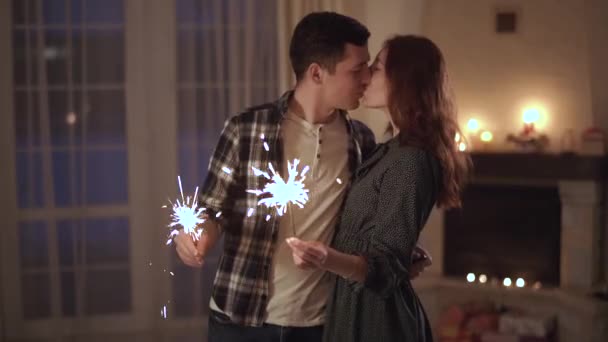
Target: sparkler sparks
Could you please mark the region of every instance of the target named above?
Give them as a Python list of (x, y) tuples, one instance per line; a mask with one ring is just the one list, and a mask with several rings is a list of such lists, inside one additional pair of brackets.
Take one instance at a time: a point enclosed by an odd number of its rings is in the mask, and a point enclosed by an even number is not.
[(286, 211), (288, 205), (292, 203), (302, 208), (308, 200), (308, 194), (309, 190), (305, 188), (304, 181), (306, 178), (306, 174), (309, 170), (308, 166), (304, 167), (300, 173), (297, 168), (300, 161), (294, 158), (293, 163), (288, 161), (288, 177), (285, 181), (274, 169), (270, 163), (269, 166), (270, 173), (252, 167), (255, 176), (263, 176), (270, 181), (260, 190), (247, 190), (248, 193), (259, 195), (266, 194), (270, 197), (260, 199), (257, 204), (262, 204), (268, 207), (275, 207), (279, 216), (282, 216)]
[(178, 175), (178, 182), (181, 195), (181, 203), (179, 199), (173, 203), (170, 201), (172, 208), (171, 218), (172, 220), (168, 227), (172, 229), (169, 235), (167, 245), (171, 243), (174, 237), (179, 234), (179, 230), (173, 227), (180, 226), (183, 228), (185, 233), (190, 235), (195, 240), (199, 239), (204, 229), (197, 227), (206, 220), (201, 216), (206, 209), (198, 207), (198, 186), (193, 197), (188, 196), (184, 198), (181, 179)]

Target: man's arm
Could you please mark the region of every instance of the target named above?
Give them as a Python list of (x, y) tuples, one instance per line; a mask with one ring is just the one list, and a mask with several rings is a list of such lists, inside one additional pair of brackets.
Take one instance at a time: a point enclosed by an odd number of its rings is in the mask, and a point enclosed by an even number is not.
[(186, 264), (193, 267), (201, 267), (207, 254), (214, 247), (221, 236), (223, 217), (220, 213), (228, 213), (232, 210), (233, 200), (230, 196), (231, 189), (233, 188), (238, 170), (238, 150), (239, 146), (238, 117), (234, 116), (227, 121), (211, 158), (207, 175), (200, 193), (199, 200), (200, 206), (206, 208), (206, 219), (201, 227), (204, 231), (199, 240), (195, 242), (190, 236), (181, 231), (175, 239), (178, 256)]

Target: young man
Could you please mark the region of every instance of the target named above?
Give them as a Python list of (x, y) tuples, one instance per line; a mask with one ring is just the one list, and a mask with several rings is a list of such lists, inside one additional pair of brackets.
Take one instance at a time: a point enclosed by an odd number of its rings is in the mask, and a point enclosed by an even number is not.
[[(184, 263), (194, 267), (201, 266), (208, 251), (223, 233), (224, 244), (214, 284), (209, 323), (209, 342), (254, 341), (321, 341), (327, 300), (331, 284), (329, 276), (322, 271), (295, 266), (286, 238), (293, 236), (306, 240), (331, 241), (352, 172), (375, 146), (373, 133), (360, 122), (350, 119), (346, 111), (355, 109), (370, 79), (367, 42), (370, 33), (362, 24), (351, 18), (333, 12), (310, 13), (295, 27), (290, 46), (290, 58), (297, 82), (294, 90), (286, 93), (276, 102), (252, 108), (228, 120), (210, 162), (209, 171), (201, 192), (201, 205), (205, 207), (210, 218), (204, 225), (206, 232), (196, 245), (183, 233), (176, 238), (177, 252)], [(309, 188), (309, 200), (304, 208), (293, 207), (282, 216), (275, 215), (277, 210), (256, 205), (260, 199), (244, 190), (262, 188), (266, 180), (253, 174), (252, 167), (265, 170), (270, 162), (282, 175), (286, 174), (287, 160), (300, 159), (300, 165), (309, 165), (305, 187)]]

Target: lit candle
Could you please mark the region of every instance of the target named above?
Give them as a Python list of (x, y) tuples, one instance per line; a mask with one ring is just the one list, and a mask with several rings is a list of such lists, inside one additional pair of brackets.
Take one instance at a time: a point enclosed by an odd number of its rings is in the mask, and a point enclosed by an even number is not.
[(518, 278), (516, 281), (516, 286), (519, 288), (523, 288), (525, 286), (525, 282), (523, 278)]
[(481, 274), (479, 277), (479, 282), (483, 284), (485, 284), (487, 281), (487, 276), (485, 274)]
[(480, 128), (480, 125), (477, 119), (473, 118), (472, 118), (468, 120), (467, 125), (468, 132), (472, 135), (476, 135), (478, 132)]
[(493, 140), (493, 136), (492, 132), (488, 131), (483, 131), (480, 136), (480, 139), (482, 143), (484, 150), (487, 150), (491, 144)]
[(468, 273), (466, 278), (469, 283), (471, 283), (475, 282), (476, 277), (474, 273)]
[(530, 107), (523, 110), (523, 117), (522, 115), (524, 125), (522, 134), (526, 136), (531, 135), (535, 132), (535, 124), (540, 118), (540, 110), (534, 107)]
[(503, 279), (503, 284), (505, 287), (510, 287), (512, 284), (512, 280), (508, 277)]

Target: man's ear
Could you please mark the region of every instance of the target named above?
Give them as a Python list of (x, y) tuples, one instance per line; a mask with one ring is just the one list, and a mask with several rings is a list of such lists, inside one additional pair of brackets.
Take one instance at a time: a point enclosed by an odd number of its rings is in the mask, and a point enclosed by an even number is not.
[(324, 70), (318, 63), (313, 63), (308, 67), (307, 72), (308, 76), (311, 81), (315, 84), (321, 84), (323, 80)]

